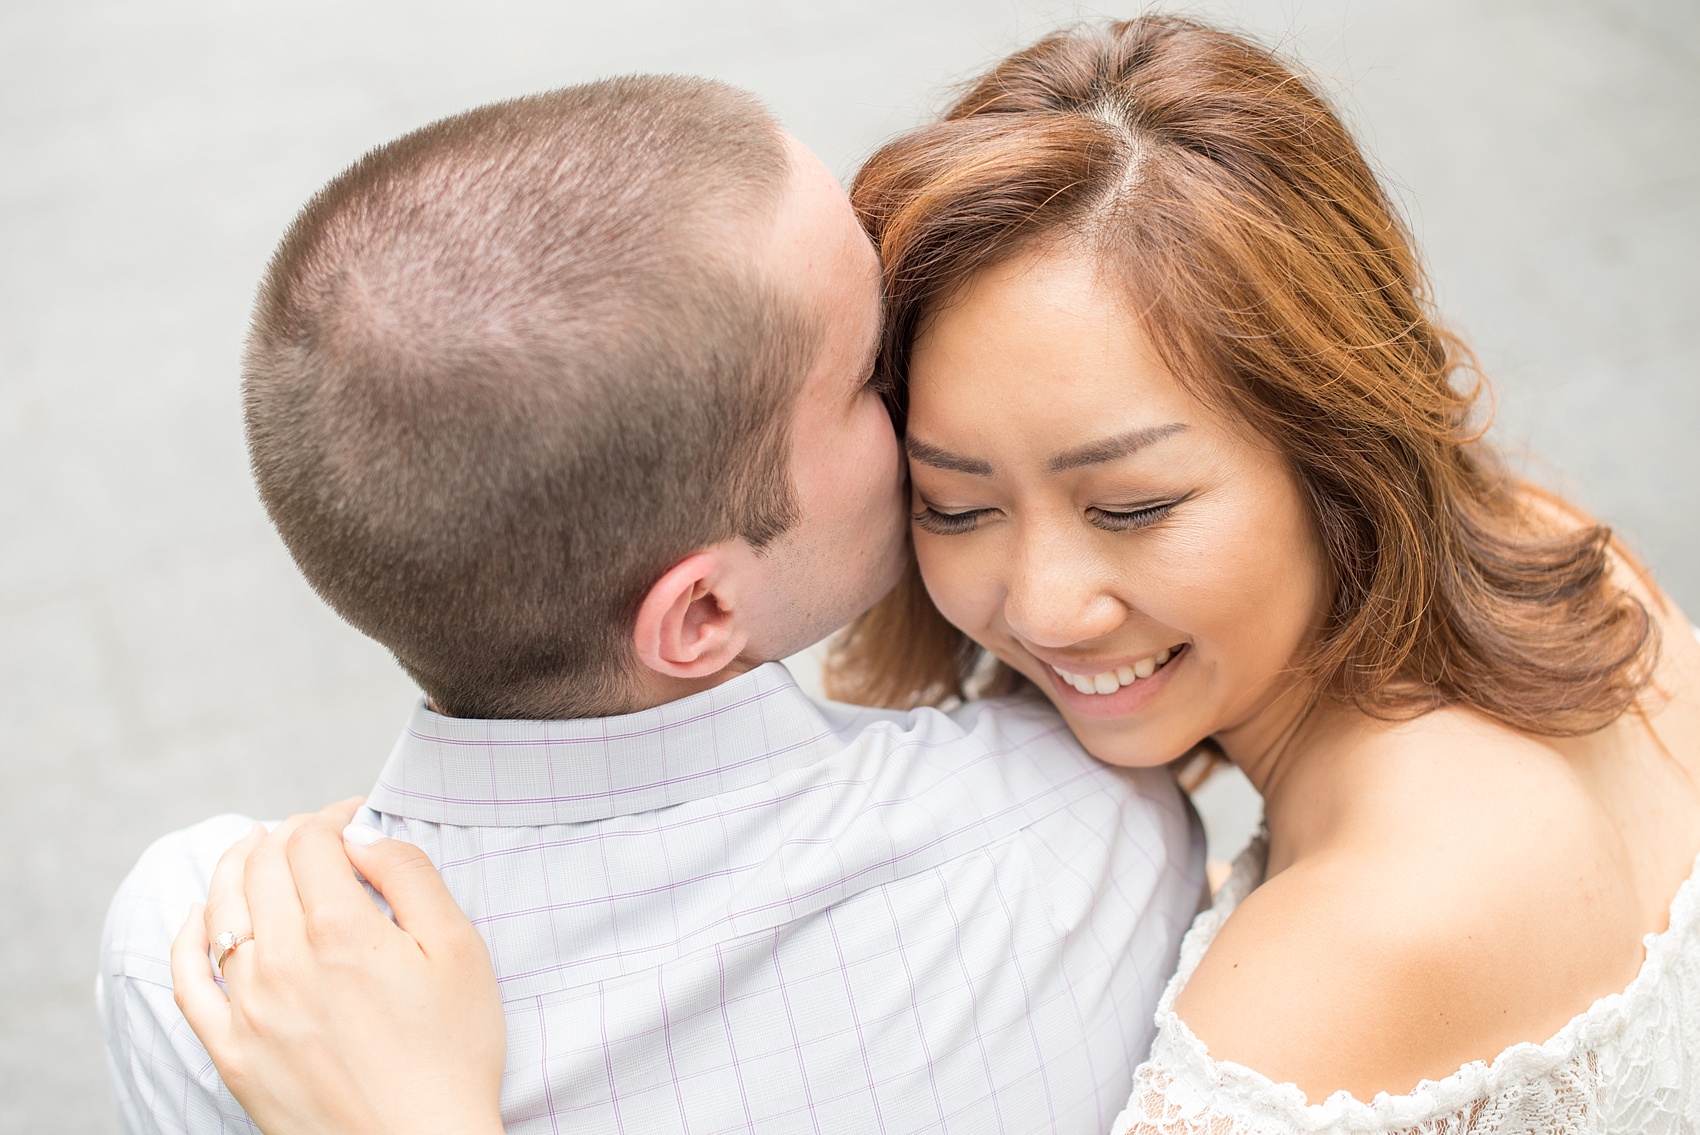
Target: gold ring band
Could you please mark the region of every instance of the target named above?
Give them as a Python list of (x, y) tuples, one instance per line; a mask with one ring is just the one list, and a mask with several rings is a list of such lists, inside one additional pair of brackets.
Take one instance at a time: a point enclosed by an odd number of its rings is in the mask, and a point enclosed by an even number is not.
[(215, 953), (215, 966), (220, 976), (223, 976), (223, 966), (227, 958), (236, 948), (245, 943), (253, 940), (253, 934), (246, 932), (238, 934), (231, 931), (223, 931), (214, 939)]

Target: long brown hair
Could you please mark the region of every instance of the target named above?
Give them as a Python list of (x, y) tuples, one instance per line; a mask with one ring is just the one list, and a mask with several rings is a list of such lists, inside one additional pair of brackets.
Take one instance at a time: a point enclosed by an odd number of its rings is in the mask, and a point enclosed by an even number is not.
[[(1176, 17), (1150, 16), (1057, 33), (1001, 62), (971, 86), (942, 119), (888, 143), (859, 171), (851, 197), (883, 260), (888, 309), (880, 371), (901, 429), (910, 349), (930, 313), (977, 272), (1048, 243), (1087, 249), (1120, 283), (1170, 369), (1191, 390), (1277, 445), (1303, 486), (1332, 574), (1333, 595), (1319, 640), (1299, 665), (1320, 691), (1381, 717), (1409, 717), (1444, 705), (1465, 705), (1530, 734), (1575, 735), (1599, 729), (1636, 703), (1657, 655), (1656, 629), (1644, 606), (1611, 581), (1611, 534), (1601, 525), (1554, 520), (1564, 502), (1531, 500), (1481, 439), (1473, 411), (1482, 387), (1469, 349), (1430, 317), (1426, 282), (1406, 230), (1346, 128), (1312, 87), (1270, 53), (1241, 38)], [(828, 663), (829, 690), (850, 700), (906, 706), (966, 695), (983, 655), (937, 613), (913, 569), (894, 593), (850, 628)]]

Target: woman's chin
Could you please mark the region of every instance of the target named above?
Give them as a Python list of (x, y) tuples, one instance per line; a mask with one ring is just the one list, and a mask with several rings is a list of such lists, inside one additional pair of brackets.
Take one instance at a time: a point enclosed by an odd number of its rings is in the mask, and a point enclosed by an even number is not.
[(1022, 667), (1041, 671), (1027, 674), (1061, 713), (1073, 733), (1090, 755), (1104, 763), (1120, 767), (1150, 767), (1165, 764), (1191, 751), (1200, 740), (1174, 714), (1167, 691), (1177, 678), (1183, 679), (1192, 652), (1187, 648), (1151, 675), (1105, 693), (1085, 693), (1048, 666)]
[(1198, 743), (1197, 739), (1182, 743), (1169, 744), (1142, 737), (1103, 735), (1109, 731), (1080, 727), (1070, 722), (1071, 727), (1082, 745), (1091, 756), (1108, 765), (1123, 768), (1147, 768), (1165, 765), (1192, 751)]
[(1097, 760), (1116, 767), (1131, 768), (1153, 767), (1167, 764), (1193, 751), (1204, 737), (1196, 728), (1188, 730), (1179, 722), (1169, 723), (1145, 717), (1106, 718), (1077, 716), (1055, 699), (1067, 725), (1085, 750)]

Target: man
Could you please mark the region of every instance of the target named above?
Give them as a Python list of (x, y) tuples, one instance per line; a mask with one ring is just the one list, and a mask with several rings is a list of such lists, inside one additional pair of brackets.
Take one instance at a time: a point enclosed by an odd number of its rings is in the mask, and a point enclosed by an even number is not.
[[(281, 244), (260, 294), (245, 370), (247, 427), (261, 497), (307, 579), (344, 618), (388, 647), (426, 693), (368, 797), (365, 823), (424, 849), (488, 943), (507, 1020), (507, 1130), (1104, 1130), (1122, 1105), (1203, 876), (1198, 828), (1164, 771), (1117, 773), (1092, 762), (1048, 709), (1025, 701), (903, 714), (811, 702), (776, 663), (867, 609), (896, 579), (904, 558), (903, 473), (893, 429), (869, 380), (879, 332), (879, 265), (832, 175), (747, 95), (706, 81), (639, 76), (493, 105), (437, 123), (372, 152), (311, 201)], [(213, 862), (250, 824), (227, 816), (163, 839), (146, 853), (113, 902), (99, 989), (122, 1119), (129, 1132), (246, 1130), (246, 1120), (172, 1002), (167, 947), (187, 905), (205, 896)], [(232, 966), (265, 947), (256, 928), (232, 924)]]

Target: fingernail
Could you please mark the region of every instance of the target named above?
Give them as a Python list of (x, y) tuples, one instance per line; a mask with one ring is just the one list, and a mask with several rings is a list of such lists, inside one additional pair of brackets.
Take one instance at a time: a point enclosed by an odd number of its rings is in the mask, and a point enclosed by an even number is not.
[(343, 838), (349, 843), (362, 847), (369, 846), (388, 837), (381, 831), (361, 823), (351, 823), (342, 830)]

